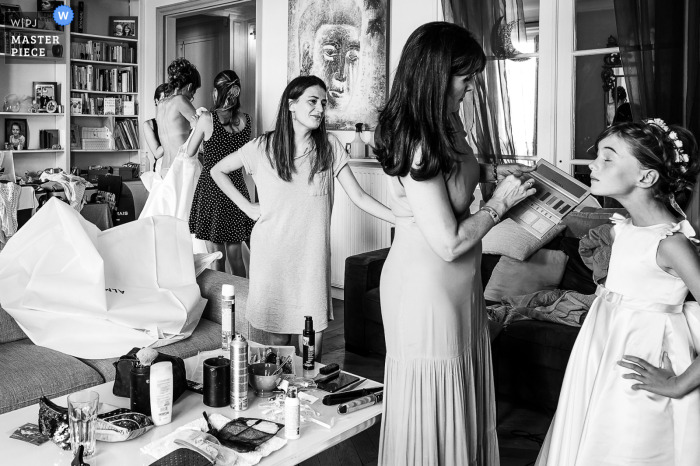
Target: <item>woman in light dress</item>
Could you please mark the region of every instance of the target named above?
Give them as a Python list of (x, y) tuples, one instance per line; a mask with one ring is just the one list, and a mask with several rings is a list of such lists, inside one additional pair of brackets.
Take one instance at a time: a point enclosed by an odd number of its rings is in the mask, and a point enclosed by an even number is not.
[[(212, 180), (243, 212), (256, 222), (251, 239), (250, 286), (245, 316), (252, 326), (251, 338), (261, 343), (279, 345), (300, 345), (306, 316), (312, 316), (316, 333), (316, 360), (320, 360), (324, 331), (332, 317), (330, 274), (330, 226), (336, 178), (354, 204), (374, 216), (393, 223), (394, 217), (389, 209), (371, 197), (361, 188), (348, 165), (348, 154), (335, 136), (326, 132), (324, 119), (327, 102), (326, 84), (316, 76), (300, 76), (290, 81), (281, 98), (275, 129), (256, 139), (222, 160), (211, 169)], [(229, 174), (243, 167), (254, 178), (260, 203), (253, 203), (233, 185)]]
[[(387, 105), (381, 113), (375, 138), (378, 158), (390, 179), (391, 208), (396, 217), (395, 239), (383, 268), (380, 284), (381, 309), (386, 341), (385, 393), (378, 462), (383, 466), (490, 466), (499, 464), (493, 379), (487, 318), (480, 277), (481, 240), (500, 220), (508, 209), (535, 192), (531, 179), (523, 182), (519, 176), (532, 169), (519, 165), (480, 165), (467, 144), (459, 110), (464, 98), (471, 99), (475, 81), (487, 62), (481, 47), (466, 29), (450, 23), (436, 22), (423, 25), (413, 32), (403, 49)], [(478, 182), (498, 181), (492, 198), (473, 216), (469, 210)]]
[[(700, 168), (697, 145), (691, 133), (680, 127), (669, 126), (659, 119), (615, 124), (602, 133), (596, 142), (597, 159), (590, 165), (592, 194), (614, 198), (625, 207), (630, 217), (614, 216), (612, 251), (605, 286), (597, 288), (597, 295), (578, 336), (568, 363), (556, 413), (537, 461), (537, 466), (688, 466), (700, 464), (700, 393), (697, 361), (690, 367), (700, 347), (700, 305), (684, 302), (689, 290), (695, 297), (700, 296), (700, 260), (690, 240), (695, 235), (682, 210), (689, 203)], [(672, 368), (684, 373), (689, 367), (688, 374), (680, 377), (674, 385)], [(664, 364), (663, 370), (653, 367)]]

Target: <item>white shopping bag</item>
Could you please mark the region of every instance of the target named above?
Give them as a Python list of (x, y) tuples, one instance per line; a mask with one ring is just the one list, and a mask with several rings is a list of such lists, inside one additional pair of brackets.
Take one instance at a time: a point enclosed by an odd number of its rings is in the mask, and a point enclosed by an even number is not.
[(15, 235), (0, 254), (0, 304), (16, 321), (34, 343), (77, 357), (96, 359), (122, 356), (135, 347), (160, 346), (188, 337), (199, 322), (206, 301), (202, 299), (196, 282), (190, 234), (186, 223), (173, 217), (156, 216), (125, 224), (102, 232), (68, 205), (54, 198), (38, 211)]

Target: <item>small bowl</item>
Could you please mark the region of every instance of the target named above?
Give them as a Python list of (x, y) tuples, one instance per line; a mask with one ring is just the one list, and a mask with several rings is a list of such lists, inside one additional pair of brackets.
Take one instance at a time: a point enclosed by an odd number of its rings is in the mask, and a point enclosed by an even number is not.
[(256, 363), (248, 365), (249, 379), (249, 383), (254, 390), (255, 395), (259, 397), (267, 397), (272, 396), (273, 392), (279, 384), (282, 378), (282, 371), (275, 375), (271, 375), (277, 370), (277, 365), (268, 363)]

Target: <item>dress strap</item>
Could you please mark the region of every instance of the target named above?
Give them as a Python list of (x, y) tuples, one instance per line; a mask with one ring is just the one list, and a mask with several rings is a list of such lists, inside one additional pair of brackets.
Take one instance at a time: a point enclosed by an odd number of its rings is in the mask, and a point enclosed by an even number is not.
[(686, 236), (686, 238), (695, 243), (700, 243), (700, 240), (695, 238), (696, 234), (695, 230), (693, 228), (688, 221), (685, 219), (677, 223), (673, 223), (665, 230), (664, 234), (664, 238), (667, 236), (672, 236), (674, 233), (679, 232)]
[(642, 311), (669, 314), (675, 314), (683, 312), (683, 303), (677, 304), (671, 304), (657, 303), (641, 299), (623, 295), (612, 291), (598, 284), (595, 295), (602, 299), (613, 304), (620, 304), (627, 308)]

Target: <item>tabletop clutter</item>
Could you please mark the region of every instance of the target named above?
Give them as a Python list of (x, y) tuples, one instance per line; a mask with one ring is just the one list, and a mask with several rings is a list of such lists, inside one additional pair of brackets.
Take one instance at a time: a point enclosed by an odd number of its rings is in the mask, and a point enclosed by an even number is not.
[[(221, 305), (222, 319), (222, 350), (202, 352), (187, 360), (161, 353), (151, 348), (135, 348), (114, 363), (116, 374), (112, 394), (130, 399), (130, 410), (99, 403), (97, 392), (86, 390), (68, 395), (68, 407), (60, 407), (46, 398), (41, 399), (38, 419), (39, 433), (62, 449), (71, 450), (74, 457), (72, 465), (85, 465), (82, 458), (94, 455), (97, 441), (119, 442), (137, 438), (155, 427), (170, 423), (173, 415), (173, 405), (187, 390), (201, 394), (204, 406), (216, 408), (229, 406), (233, 410), (231, 418), (218, 413), (208, 414), (205, 407), (202, 417), (141, 448), (142, 452), (157, 459), (152, 464), (198, 464), (239, 465), (256, 464), (264, 457), (285, 446), (287, 441), (301, 438), (301, 424), (310, 422), (332, 430), (337, 417), (383, 402), (383, 387), (356, 389), (365, 380), (344, 372), (334, 363), (320, 368), (314, 377), (310, 372), (315, 370), (315, 335), (312, 318), (307, 316), (304, 323), (302, 359), (303, 374), (297, 374), (294, 362), (295, 348), (263, 345), (247, 340), (235, 330), (235, 291), (233, 285), (223, 285)], [(248, 386), (262, 403), (256, 404), (264, 418), (259, 419), (240, 416), (249, 406)], [(324, 407), (336, 405), (338, 409), (330, 410)], [(284, 429), (284, 438), (276, 435)]]

